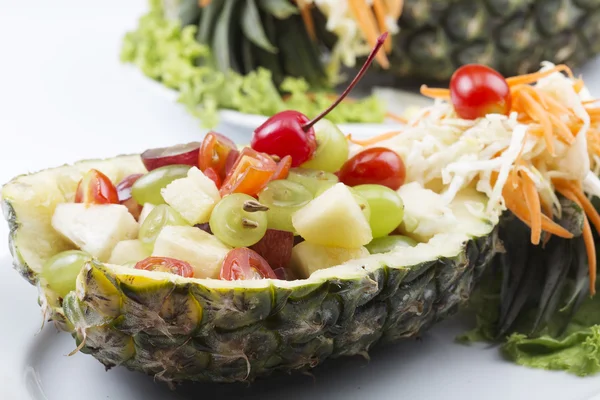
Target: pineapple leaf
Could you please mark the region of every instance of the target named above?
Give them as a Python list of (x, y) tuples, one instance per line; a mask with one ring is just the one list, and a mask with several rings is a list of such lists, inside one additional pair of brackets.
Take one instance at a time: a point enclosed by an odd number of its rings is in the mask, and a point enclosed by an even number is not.
[(206, 5), (202, 10), (196, 38), (199, 43), (208, 44), (211, 42), (214, 32), (214, 28), (215, 22), (221, 10), (223, 5), (223, 1), (213, 1)]
[(261, 8), (269, 14), (274, 16), (278, 19), (286, 19), (299, 12), (298, 8), (296, 7), (287, 0), (258, 0)]
[(231, 55), (232, 44), (231, 41), (231, 32), (234, 7), (237, 0), (225, 0), (223, 11), (218, 18), (211, 47), (214, 55), (216, 64), (219, 70), (225, 72), (233, 68), (233, 61)]
[[(261, 66), (271, 71), (273, 80), (278, 86), (284, 81), (284, 73), (280, 61), (279, 54), (274, 54), (258, 48), (255, 53), (257, 63)], [(276, 42), (277, 38), (277, 31), (275, 25), (275, 19), (272, 15), (268, 14), (263, 16), (263, 25), (267, 36), (272, 43)]]
[(262, 23), (258, 8), (254, 0), (246, 0), (241, 19), (241, 28), (247, 38), (258, 47), (266, 51), (273, 53), (277, 53), (277, 48), (270, 42), (265, 33)]

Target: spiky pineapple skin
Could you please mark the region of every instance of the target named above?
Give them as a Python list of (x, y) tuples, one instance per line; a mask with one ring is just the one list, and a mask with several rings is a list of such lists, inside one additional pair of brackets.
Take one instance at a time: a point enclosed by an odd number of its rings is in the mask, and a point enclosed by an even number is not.
[[(273, 283), (261, 288), (216, 288), (194, 281), (138, 275), (127, 269), (117, 270), (101, 263), (91, 263), (82, 270), (77, 281), (77, 289), (61, 300), (39, 281), (40, 262), (31, 254), (32, 248), (63, 246), (53, 231), (30, 232), (46, 226), (56, 204), (67, 201), (75, 190), (76, 182), (87, 168), (94, 167), (116, 179), (143, 171), (143, 166), (134, 155), (102, 161), (84, 162), (18, 178), (5, 185), (2, 191), (5, 216), (9, 222), (15, 267), (29, 282), (38, 286), (40, 303), (47, 319), (54, 321), (62, 330), (72, 333), (83, 352), (91, 354), (107, 367), (121, 366), (148, 374), (169, 382), (192, 380), (222, 382), (249, 381), (279, 371), (307, 370), (329, 358), (367, 353), (376, 344), (392, 342), (419, 334), (436, 322), (453, 313), (468, 297), (477, 279), (501, 246), (495, 229), (485, 236), (466, 241), (454, 257), (441, 258), (410, 266), (385, 266), (345, 277), (309, 280), (289, 289)], [(69, 248), (57, 247), (56, 252)]]
[(467, 242), (460, 255), (402, 268), (382, 267), (360, 278), (330, 279), (290, 289), (273, 286), (257, 289), (216, 289), (193, 283), (175, 283), (169, 280), (159, 281), (125, 273), (118, 273), (103, 264), (89, 264), (79, 276), (77, 292), (72, 292), (63, 303), (65, 313), (74, 328), (74, 335), (83, 352), (91, 354), (107, 367), (121, 366), (148, 374), (167, 382), (194, 381), (228, 382), (248, 381), (267, 376), (274, 372), (311, 369), (329, 358), (367, 353), (374, 345), (416, 336), (436, 322), (454, 313), (459, 305), (468, 298), (476, 281), (499, 247), (498, 237), (495, 229), (490, 235)]
[(447, 80), (459, 66), (469, 63), (482, 63), (492, 66), (506, 76), (532, 72), (538, 69), (541, 62), (546, 60), (556, 63), (565, 63), (572, 67), (576, 67), (600, 52), (600, 0), (405, 0), (402, 15), (399, 21), (400, 33), (395, 36), (393, 50), (390, 58), (391, 64), (390, 73), (402, 77), (417, 77), (436, 80)]

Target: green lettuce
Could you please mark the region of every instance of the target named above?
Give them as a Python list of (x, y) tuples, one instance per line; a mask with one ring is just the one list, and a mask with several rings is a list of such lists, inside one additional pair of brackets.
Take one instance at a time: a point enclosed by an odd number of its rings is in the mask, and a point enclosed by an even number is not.
[[(209, 49), (196, 41), (197, 26), (188, 26), (182, 27), (179, 21), (166, 19), (163, 13), (161, 0), (150, 0), (150, 11), (140, 18), (137, 28), (125, 35), (121, 51), (121, 61), (135, 65), (147, 76), (180, 93), (178, 101), (185, 106), (189, 112), (200, 119), (205, 127), (214, 127), (218, 122), (218, 110), (229, 109), (247, 113), (269, 116), (287, 109), (295, 109), (310, 117), (314, 117), (331, 103), (332, 91), (314, 91), (304, 79), (287, 77), (278, 88), (274, 85), (270, 70), (259, 68), (244, 76), (232, 71), (222, 72), (217, 69)], [(343, 102), (326, 117), (335, 123), (383, 122), (385, 115), (385, 105), (373, 95), (353, 102)]]
[(493, 330), (494, 323), (497, 319), (499, 306), (500, 292), (499, 281), (494, 281), (484, 281), (472, 296), (469, 307), (476, 314), (476, 327), (458, 337), (458, 341), (466, 344), (479, 341), (494, 342), (500, 342), (500, 350), (505, 358), (520, 365), (534, 368), (550, 370), (562, 370), (580, 376), (594, 375), (600, 372), (600, 296), (586, 299), (579, 310), (570, 321), (563, 333), (559, 335), (550, 332), (557, 332), (556, 327), (562, 324), (565, 316), (557, 312), (536, 338), (528, 336), (525, 327), (517, 327), (517, 332), (513, 333), (507, 337), (498, 339), (494, 337)]

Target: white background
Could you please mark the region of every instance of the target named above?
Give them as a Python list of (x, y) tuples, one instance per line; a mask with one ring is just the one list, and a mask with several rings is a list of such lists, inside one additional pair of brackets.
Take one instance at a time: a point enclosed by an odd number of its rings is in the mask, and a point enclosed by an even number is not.
[[(113, 0), (91, 1), (43, 0), (13, 1), (0, 0), (0, 183), (16, 175), (86, 158), (107, 157), (117, 154), (139, 152), (147, 148), (197, 140), (204, 134), (198, 123), (179, 106), (160, 94), (134, 71), (120, 64), (118, 58), (122, 34), (135, 26), (137, 17), (146, 9), (142, 0)], [(496, 350), (455, 345), (451, 339), (466, 326), (455, 320), (436, 328), (420, 342), (413, 341), (374, 352), (370, 363), (354, 358), (334, 361), (315, 372), (315, 382), (304, 375), (258, 383), (252, 387), (204, 385), (186, 386), (173, 393), (143, 375), (118, 369), (107, 372), (91, 356), (79, 355), (69, 358), (65, 356), (75, 345), (66, 333), (57, 334), (51, 325), (36, 335), (42, 319), (36, 301), (36, 291), (12, 270), (6, 244), (7, 228), (0, 223), (0, 399), (109, 399), (126, 400), (149, 399), (234, 398), (242, 395), (246, 398), (334, 399), (391, 398), (420, 399), (587, 399), (600, 392), (600, 377), (581, 379), (564, 374), (525, 369), (503, 361)], [(585, 66), (584, 75), (594, 94), (600, 94), (599, 59)]]

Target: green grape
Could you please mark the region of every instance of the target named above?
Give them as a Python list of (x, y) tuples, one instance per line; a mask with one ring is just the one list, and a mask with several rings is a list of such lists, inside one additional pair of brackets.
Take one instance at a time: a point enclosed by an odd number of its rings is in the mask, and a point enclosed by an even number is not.
[(92, 257), (88, 253), (78, 250), (72, 250), (59, 253), (48, 260), (42, 267), (41, 276), (50, 289), (63, 299), (68, 293), (76, 288), (76, 279), (81, 270), (87, 262), (91, 261)]
[[(369, 202), (360, 194), (351, 187), (347, 187), (360, 207), (367, 220), (370, 220), (371, 211)], [(335, 184), (333, 183), (331, 184), (325, 184), (320, 187), (315, 194), (315, 197), (317, 197), (332, 186)]]
[(235, 193), (225, 197), (217, 203), (212, 212), (209, 223), (212, 233), (221, 241), (233, 247), (248, 247), (258, 242), (265, 234), (268, 225), (266, 211), (260, 211), (255, 198), (245, 194), (239, 193)]
[(339, 170), (348, 159), (349, 151), (348, 142), (345, 136), (337, 126), (328, 120), (323, 119), (314, 125), (317, 144), (317, 148), (312, 158), (308, 161), (304, 163), (301, 167), (324, 171), (333, 173)]
[(164, 204), (162, 204), (155, 207), (148, 215), (140, 227), (138, 237), (141, 242), (149, 251), (153, 251), (154, 245), (157, 238), (160, 233), (165, 226), (189, 226), (189, 224), (176, 210), (169, 206)]
[(313, 195), (323, 187), (330, 187), (339, 181), (338, 177), (331, 173), (319, 170), (303, 168), (291, 168), (288, 175), (287, 180), (298, 183), (305, 187)]
[(403, 220), (404, 212), (404, 206), (402, 200), (397, 192), (385, 186), (372, 184), (353, 186), (354, 191), (366, 199), (370, 206), (371, 212), (369, 221), (374, 239), (375, 238), (386, 236), (397, 228)]
[(295, 232), (292, 222), (292, 215), (301, 208), (313, 199), (313, 196), (305, 187), (298, 183), (285, 180), (276, 180), (269, 183), (259, 194), (258, 198), (260, 203), (270, 208), (266, 213), (268, 221), (268, 227), (272, 229), (285, 230), (283, 231)]
[(152, 170), (137, 180), (133, 185), (131, 190), (132, 196), (137, 202), (139, 204), (144, 204), (149, 203), (154, 205), (165, 204), (164, 200), (161, 193), (161, 190), (174, 180), (186, 177), (188, 172), (191, 167), (187, 165), (169, 165)]
[(404, 247), (415, 247), (418, 243), (410, 237), (399, 235), (388, 235), (390, 236), (385, 236), (374, 239), (368, 244), (365, 246), (371, 254), (385, 253)]

